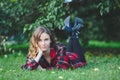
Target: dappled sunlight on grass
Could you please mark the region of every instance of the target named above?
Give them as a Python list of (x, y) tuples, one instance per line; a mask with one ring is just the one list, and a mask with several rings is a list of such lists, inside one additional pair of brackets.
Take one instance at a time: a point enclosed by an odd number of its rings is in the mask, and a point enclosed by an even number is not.
[(9, 56), (6, 54), (5, 53), (4, 58), (7, 58)]
[(120, 69), (120, 66), (117, 68)]
[(99, 71), (99, 68), (94, 68), (94, 71)]
[(0, 72), (1, 71), (4, 69), (0, 68)]
[(105, 55), (96, 55), (89, 53), (91, 52), (86, 52), (85, 55), (88, 64), (85, 67), (79, 68), (72, 70), (71, 69), (65, 70), (58, 70), (42, 71), (37, 70), (31, 71), (23, 70), (20, 68), (24, 63), (26, 59), (25, 55), (22, 55), (22, 53), (13, 54), (11, 55), (7, 55), (7, 58), (3, 57), (0, 58), (0, 64), (1, 62), (0, 71), (0, 80), (40, 80), (38, 79), (43, 80), (97, 80), (95, 79), (100, 80), (102, 79), (107, 80), (118, 80), (120, 79), (119, 75), (120, 71), (120, 62), (119, 64), (120, 59), (120, 55), (116, 56), (112, 55), (113, 54)]
[(50, 73), (55, 74), (55, 72), (53, 71)]
[(63, 76), (59, 76), (58, 78), (60, 79), (64, 79)]

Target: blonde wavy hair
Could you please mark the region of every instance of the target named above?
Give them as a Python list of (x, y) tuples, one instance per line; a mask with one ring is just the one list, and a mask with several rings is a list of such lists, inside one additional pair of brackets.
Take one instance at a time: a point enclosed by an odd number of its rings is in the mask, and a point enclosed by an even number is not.
[(50, 30), (46, 27), (42, 26), (39, 26), (39, 27), (35, 29), (30, 40), (30, 44), (29, 51), (27, 57), (30, 58), (35, 58), (37, 56), (38, 52), (37, 47), (38, 49), (38, 42), (40, 39), (41, 34), (45, 32), (46, 33), (50, 36), (51, 42), (50, 47), (54, 47), (56, 43), (55, 40), (54, 36), (53, 35)]

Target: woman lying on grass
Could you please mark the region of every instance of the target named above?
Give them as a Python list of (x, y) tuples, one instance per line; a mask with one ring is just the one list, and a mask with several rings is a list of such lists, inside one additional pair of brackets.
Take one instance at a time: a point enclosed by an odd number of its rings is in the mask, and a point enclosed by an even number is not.
[(87, 64), (85, 63), (87, 62), (82, 62), (80, 58), (81, 58), (78, 54), (78, 53), (71, 52), (67, 52), (66, 49), (66, 48), (63, 44), (57, 43), (55, 41), (54, 37), (51, 32), (47, 27), (38, 27), (33, 33), (33, 34), (30, 41), (30, 45), (29, 52), (27, 56), (27, 60), (25, 64), (21, 67), (22, 69), (33, 70), (38, 69), (42, 70), (47, 69), (45, 70), (58, 69), (63, 69), (76, 68), (81, 67)]

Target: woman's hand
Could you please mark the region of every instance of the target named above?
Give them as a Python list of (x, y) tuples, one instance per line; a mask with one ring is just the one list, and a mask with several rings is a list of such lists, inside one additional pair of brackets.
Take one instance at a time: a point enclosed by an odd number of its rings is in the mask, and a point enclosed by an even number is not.
[(38, 53), (35, 59), (36, 62), (40, 62), (39, 61), (42, 55), (42, 51), (38, 46)]
[(38, 54), (42, 54), (42, 50), (38, 47)]

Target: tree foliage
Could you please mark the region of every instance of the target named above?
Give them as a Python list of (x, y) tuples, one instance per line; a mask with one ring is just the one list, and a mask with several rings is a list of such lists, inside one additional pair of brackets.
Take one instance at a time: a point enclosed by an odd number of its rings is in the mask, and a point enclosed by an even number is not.
[[(61, 29), (63, 25), (63, 22), (66, 16), (68, 16), (65, 12), (65, 8), (63, 2), (63, 0), (0, 0), (0, 38), (1, 44), (3, 47), (3, 43), (1, 42), (9, 41), (13, 41), (13, 40), (18, 43), (27, 42), (29, 39), (33, 30), (37, 27), (41, 25), (44, 25), (51, 29), (56, 35), (56, 36), (62, 40), (63, 39), (67, 39), (64, 37), (66, 35)], [(120, 41), (120, 26), (119, 28), (120, 24), (120, 0), (79, 0), (80, 2), (77, 9), (80, 18), (81, 17), (84, 21), (84, 25), (85, 25), (81, 32), (80, 38), (83, 42), (86, 45), (88, 41), (89, 40), (93, 39), (94, 40), (119, 41)], [(57, 34), (60, 33), (60, 35)]]

